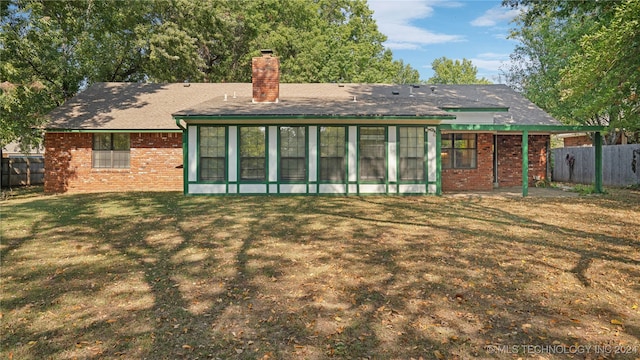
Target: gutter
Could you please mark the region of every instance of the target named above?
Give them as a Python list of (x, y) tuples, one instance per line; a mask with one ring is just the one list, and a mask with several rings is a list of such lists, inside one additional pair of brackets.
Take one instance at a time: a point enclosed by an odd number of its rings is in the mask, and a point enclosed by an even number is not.
[(455, 115), (446, 114), (436, 115), (306, 115), (302, 114), (296, 115), (268, 114), (244, 115), (205, 115), (195, 114), (191, 115), (179, 114), (175, 114), (173, 119), (186, 121), (191, 120), (231, 121), (250, 121), (261, 120), (266, 121), (295, 120), (322, 120), (335, 119), (347, 121), (352, 120), (441, 120), (456, 119)]
[(177, 133), (182, 131), (173, 129), (59, 129), (49, 128), (44, 131), (48, 133)]
[(176, 123), (176, 124), (182, 131), (186, 131), (187, 130), (186, 127), (183, 126), (181, 122), (181, 120), (183, 119), (179, 118), (174, 117), (174, 119)]

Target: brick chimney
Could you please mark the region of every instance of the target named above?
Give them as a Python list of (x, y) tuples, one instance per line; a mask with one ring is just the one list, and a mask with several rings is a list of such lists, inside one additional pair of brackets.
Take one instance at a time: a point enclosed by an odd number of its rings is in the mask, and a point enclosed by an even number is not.
[(262, 50), (262, 56), (253, 58), (252, 61), (252, 74), (253, 96), (253, 103), (262, 102), (275, 103), (279, 102), (279, 77), (280, 73), (279, 66), (279, 59), (273, 56), (273, 50)]

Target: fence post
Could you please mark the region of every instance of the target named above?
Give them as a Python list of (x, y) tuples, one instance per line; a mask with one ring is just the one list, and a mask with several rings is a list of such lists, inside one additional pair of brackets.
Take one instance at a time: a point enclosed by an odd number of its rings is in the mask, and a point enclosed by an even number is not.
[(27, 186), (31, 186), (31, 163), (29, 157), (25, 157), (26, 163), (26, 184)]
[(8, 164), (8, 184), (10, 188), (14, 185), (13, 184), (12, 178), (14, 178), (15, 177), (14, 172), (13, 160), (10, 156)]
[(603, 193), (603, 179), (602, 156), (602, 136), (600, 132), (595, 132), (594, 140), (595, 152), (595, 189), (596, 193)]
[(522, 134), (522, 192), (522, 196), (525, 197), (528, 195), (528, 130), (524, 130)]

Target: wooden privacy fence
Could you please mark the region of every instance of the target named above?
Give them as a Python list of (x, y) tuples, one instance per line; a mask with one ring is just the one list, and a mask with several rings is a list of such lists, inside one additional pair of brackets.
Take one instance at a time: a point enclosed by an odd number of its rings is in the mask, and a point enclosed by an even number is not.
[[(630, 145), (617, 145), (603, 146), (602, 160), (603, 162), (603, 184), (610, 186), (624, 186), (640, 184), (640, 144), (634, 144)], [(595, 147), (566, 147), (562, 148), (552, 149), (552, 157), (553, 165), (552, 180), (555, 181), (589, 184), (593, 183), (595, 178)]]
[(2, 158), (1, 165), (1, 183), (2, 187), (44, 184), (44, 158), (41, 156), (22, 156), (20, 157), (16, 157)]

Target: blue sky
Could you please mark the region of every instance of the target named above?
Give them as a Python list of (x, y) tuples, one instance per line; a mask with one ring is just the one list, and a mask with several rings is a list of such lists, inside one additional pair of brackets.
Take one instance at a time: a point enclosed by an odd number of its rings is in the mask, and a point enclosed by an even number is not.
[(508, 66), (509, 56), (517, 44), (515, 40), (507, 39), (509, 29), (514, 25), (510, 23), (520, 11), (501, 6), (501, 0), (460, 0), (456, 1), (438, 0), (368, 0), (370, 9), (374, 11), (374, 17), (380, 31), (389, 38), (384, 45), (393, 51), (394, 59), (402, 59), (405, 64), (409, 64), (420, 72), (420, 79), (426, 80), (433, 75), (431, 64), (434, 59), (444, 56), (455, 60), (470, 59), (478, 69), (478, 77), (484, 77), (495, 83), (501, 82), (499, 77), (500, 69)]

